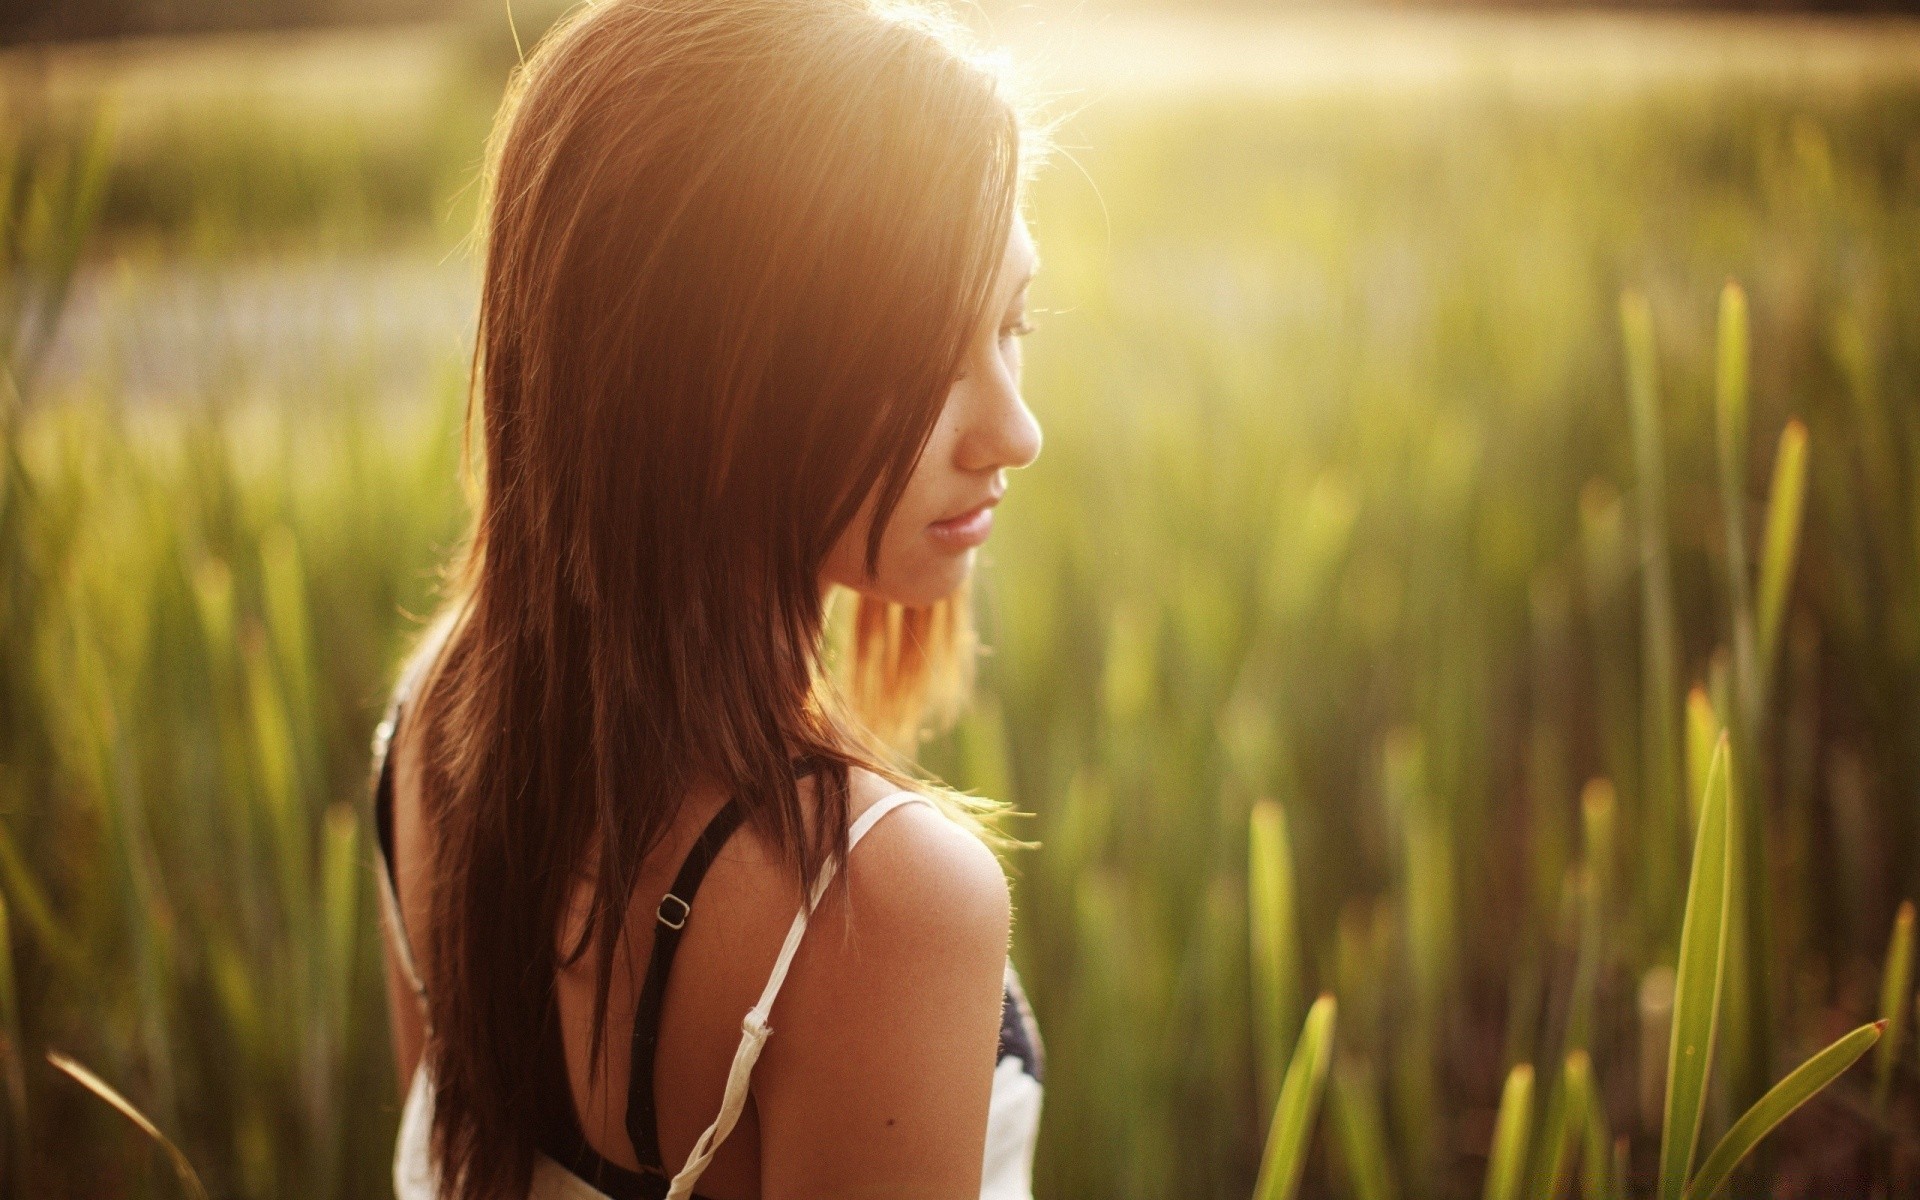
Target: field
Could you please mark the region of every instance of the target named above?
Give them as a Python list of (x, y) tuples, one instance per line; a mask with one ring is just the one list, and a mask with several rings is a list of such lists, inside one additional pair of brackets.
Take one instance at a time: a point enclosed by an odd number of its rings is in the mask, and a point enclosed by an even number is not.
[[(1571, 1057), (1590, 1066), (1596, 1096), (1565, 1195), (1655, 1194), (1683, 909), (1715, 737), (1730, 733), (1731, 932), (1700, 1154), (1776, 1079), (1851, 1027), (1889, 1016), (1875, 1051), (1763, 1142), (1728, 1195), (1920, 1195), (1920, 1077), (1906, 901), (1920, 886), (1920, 24), (1585, 17), (1307, 16), (1230, 24), (1036, 11), (1002, 28), (1069, 118), (1029, 209), (1042, 260), (1026, 386), (1047, 447), (1013, 483), (977, 589), (988, 656), (975, 709), (922, 756), (943, 779), (1015, 803), (1015, 952), (1048, 1044), (1048, 1095), (1035, 1190), (1042, 1200), (1248, 1196), (1289, 1049), (1315, 995), (1338, 999), (1330, 1082), (1300, 1187), (1306, 1196), (1479, 1197), (1517, 1064), (1538, 1076), (1507, 1108), (1536, 1116), (1512, 1196), (1553, 1193)], [(215, 1196), (326, 1198), (383, 1194), (398, 1104), (386, 1034), (364, 803), (366, 748), (392, 665), (466, 519), (456, 473), (475, 267), (467, 244), (480, 139), (514, 50), (502, 30), (441, 27), (298, 38), (229, 39), (0, 58), (22, 119), (0, 124), (17, 189), (0, 191), (0, 362), (0, 774), (5, 1196), (180, 1195), (164, 1157), (125, 1120), (43, 1062), (51, 1047), (97, 1070), (175, 1140)], [(99, 134), (84, 115), (103, 90), (119, 96)]]

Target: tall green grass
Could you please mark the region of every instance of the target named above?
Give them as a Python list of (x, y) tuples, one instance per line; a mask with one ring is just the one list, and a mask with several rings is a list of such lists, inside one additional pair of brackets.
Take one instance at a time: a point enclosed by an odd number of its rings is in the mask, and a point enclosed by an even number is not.
[[(1730, 1178), (1736, 1195), (1812, 1170), (1822, 1194), (1851, 1194), (1908, 1168), (1919, 1089), (1900, 1031), (1913, 986), (1887, 931), (1920, 877), (1920, 439), (1920, 87), (1702, 75), (1690, 82), (1542, 95), (1488, 79), (1438, 92), (1108, 99), (1075, 119), (1030, 214), (1044, 256), (1026, 390), (1048, 434), (981, 565), (982, 701), (924, 760), (951, 781), (1011, 798), (1042, 850), (1016, 856), (1016, 954), (1048, 1040), (1050, 1076), (1037, 1183), (1042, 1198), (1244, 1196), (1686, 1195)], [(379, 1195), (396, 1115), (361, 814), (367, 741), (393, 661), (459, 529), (460, 350), (431, 349), (442, 383), (410, 405), (375, 404), (360, 364), (324, 359), (264, 396), (222, 379), (161, 404), (124, 403), (108, 363), (82, 377), (28, 368), (15, 315), (0, 450), (0, 877), (13, 977), (0, 992), (14, 1194), (175, 1195), (166, 1158), (41, 1055), (68, 1052), (154, 1121), (219, 1197)], [(102, 248), (173, 236), (213, 276), (224, 259), (302, 236), (337, 249), (337, 222), (277, 208), (249, 227), (244, 196), (154, 173), (192, 205), (132, 208), (149, 151), (84, 136), (9, 151), (8, 295), (57, 295), (94, 169), (104, 172)], [(417, 178), (385, 209), (362, 173), (392, 150), (343, 140), (295, 148), (373, 247), (424, 236)], [(1713, 955), (1683, 932), (1703, 823), (1719, 806), (1725, 853)], [(297, 195), (257, 137), (210, 127), (200, 161), (254, 163)], [(459, 122), (419, 121), (420, 163), (464, 161)], [(65, 196), (36, 227), (19, 196)], [(1880, 1038), (1876, 1072), (1840, 1073)]]

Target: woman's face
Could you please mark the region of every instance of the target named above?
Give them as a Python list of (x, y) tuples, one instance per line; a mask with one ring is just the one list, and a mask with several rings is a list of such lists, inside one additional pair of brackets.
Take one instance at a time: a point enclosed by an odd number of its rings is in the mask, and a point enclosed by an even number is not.
[(1040, 427), (1020, 395), (1021, 337), (1027, 330), (1026, 287), (1039, 263), (1023, 218), (1015, 217), (984, 323), (970, 342), (933, 431), (882, 536), (876, 574), (867, 578), (863, 565), (872, 515), (872, 496), (834, 546), (822, 571), (823, 592), (831, 583), (907, 606), (926, 606), (954, 592), (973, 568), (975, 552), (992, 531), (993, 507), (1006, 489), (1006, 469), (1026, 466), (1038, 456), (1042, 440)]

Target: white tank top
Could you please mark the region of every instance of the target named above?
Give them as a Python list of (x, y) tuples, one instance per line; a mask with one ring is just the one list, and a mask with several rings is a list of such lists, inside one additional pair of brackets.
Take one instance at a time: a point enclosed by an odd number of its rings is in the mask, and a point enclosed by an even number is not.
[[(1004, 971), (1002, 1026), (991, 1095), (983, 1164), (981, 1200), (1031, 1200), (1031, 1174), (1041, 1108), (1043, 1061), (1038, 1031), (1010, 960)], [(645, 1186), (628, 1194), (679, 1200), (699, 1200), (692, 1188), (738, 1120), (747, 1097), (751, 1072), (771, 1031), (767, 1020), (815, 908), (834, 874), (831, 862), (818, 878), (804, 908), (797, 912), (758, 1002), (746, 1013), (719, 1112), (664, 1190)], [(410, 678), (403, 682), (374, 737), (374, 812), (381, 861), (380, 888), (384, 918), (390, 927), (403, 971), (424, 1008), (425, 992), (401, 917), (392, 864), (392, 778), (386, 754)], [(444, 1200), (428, 1148), (434, 1100), (432, 1080), (423, 1059), (411, 1079), (395, 1147), (394, 1179), (396, 1200)], [(544, 1153), (537, 1156), (528, 1200), (614, 1200), (612, 1193), (600, 1190)], [(878, 821), (906, 803), (932, 803), (920, 794), (903, 790), (872, 804), (848, 828), (848, 854)], [(659, 1183), (657, 1176), (641, 1176), (641, 1182)]]

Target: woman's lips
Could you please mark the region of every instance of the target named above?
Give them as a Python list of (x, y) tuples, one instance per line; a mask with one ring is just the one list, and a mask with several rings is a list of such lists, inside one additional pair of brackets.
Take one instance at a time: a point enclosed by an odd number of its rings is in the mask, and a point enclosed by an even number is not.
[(957, 516), (932, 523), (928, 528), (929, 534), (937, 542), (957, 550), (975, 547), (987, 540), (993, 524), (992, 502), (990, 501)]

